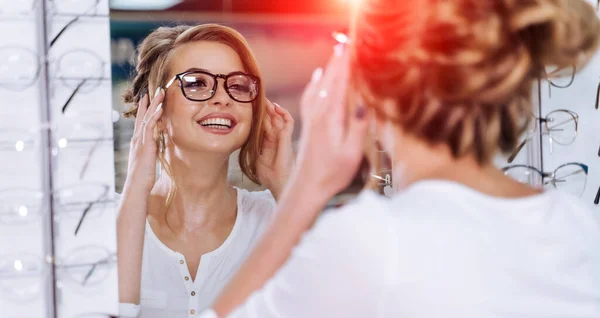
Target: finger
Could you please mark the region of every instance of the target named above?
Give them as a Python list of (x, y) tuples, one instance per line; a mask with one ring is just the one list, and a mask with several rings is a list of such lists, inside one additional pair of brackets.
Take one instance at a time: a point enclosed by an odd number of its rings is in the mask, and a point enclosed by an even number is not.
[(305, 117), (305, 112), (312, 108), (312, 102), (314, 101), (316, 92), (322, 78), (323, 73), (323, 69), (319, 67), (313, 71), (310, 82), (306, 86), (302, 94), (300, 101), (300, 109), (301, 117)]
[(148, 142), (154, 142), (154, 128), (155, 128), (159, 118), (162, 115), (163, 109), (162, 107), (155, 109), (155, 112), (148, 116), (147, 121), (145, 124), (143, 136), (142, 141), (144, 145)]
[(264, 126), (265, 136), (267, 139), (271, 139), (271, 136), (273, 133), (272, 117), (271, 116), (267, 116), (264, 118), (264, 122), (263, 124)]
[(344, 63), (348, 61), (347, 54), (339, 55), (335, 53), (327, 67), (322, 79), (316, 92), (315, 97), (316, 98), (313, 102), (314, 107), (316, 107), (315, 111), (315, 115), (322, 116), (328, 112), (332, 102), (335, 102), (335, 98), (339, 98), (336, 94), (340, 88), (338, 87), (341, 83), (345, 90), (345, 83), (339, 81), (341, 73), (345, 71), (347, 65)]
[(147, 92), (140, 100), (138, 103), (138, 107), (136, 115), (135, 123), (134, 128), (134, 136), (136, 132), (140, 130), (141, 123), (145, 114), (146, 110), (148, 106), (148, 100), (149, 98)]
[(162, 103), (164, 96), (164, 89), (163, 91), (161, 87), (157, 88), (157, 89), (151, 102), (144, 117), (144, 122), (148, 122), (150, 118), (156, 111), (159, 107), (162, 108)]
[(283, 128), (286, 132), (291, 134), (293, 131), (294, 126), (294, 122), (293, 118), (289, 112), (278, 104), (274, 102), (275, 108), (275, 110), (280, 117), (283, 122)]
[(266, 108), (265, 106), (268, 115), (271, 117), (276, 116), (275, 109), (274, 109), (275, 107), (271, 101), (267, 99), (266, 100)]
[(352, 107), (348, 102), (347, 93), (348, 95), (348, 89), (349, 71), (348, 67), (345, 67), (340, 70), (340, 74), (339, 83), (332, 93), (333, 96), (328, 104), (329, 123), (334, 127), (339, 127), (339, 130), (344, 136), (349, 126), (349, 120), (351, 121), (355, 119), (352, 112), (357, 111), (356, 107)]
[(325, 106), (325, 111), (329, 113), (331, 111), (335, 109), (340, 109), (339, 105), (345, 103), (349, 74), (349, 54), (345, 53), (337, 58), (332, 64), (332, 68), (331, 70), (332, 76), (325, 85), (329, 85), (325, 88), (327, 91), (327, 102)]

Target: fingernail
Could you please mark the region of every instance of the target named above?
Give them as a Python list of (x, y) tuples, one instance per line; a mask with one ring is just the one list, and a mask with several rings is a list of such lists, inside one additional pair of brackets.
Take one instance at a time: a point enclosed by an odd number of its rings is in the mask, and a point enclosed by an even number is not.
[(315, 69), (312, 75), (312, 81), (317, 81), (322, 77), (323, 69), (319, 67), (320, 68)]
[(156, 90), (154, 96), (153, 94), (153, 98), (154, 98), (160, 93), (161, 87), (158, 87)]
[(366, 110), (364, 106), (360, 105), (356, 110), (356, 114), (355, 114), (358, 119), (364, 119), (364, 118), (366, 114)]
[(282, 107), (277, 103), (273, 103), (274, 105), (280, 108)]
[(155, 112), (157, 112), (161, 110), (163, 103), (160, 103), (157, 108)]

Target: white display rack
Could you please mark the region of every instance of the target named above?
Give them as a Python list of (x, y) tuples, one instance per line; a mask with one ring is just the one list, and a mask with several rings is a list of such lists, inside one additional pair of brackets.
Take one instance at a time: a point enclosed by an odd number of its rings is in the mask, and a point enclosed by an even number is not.
[(108, 317), (118, 312), (118, 297), (116, 255), (116, 203), (114, 199), (114, 173), (113, 128), (108, 0), (0, 0), (0, 121), (0, 317), (5, 318), (67, 318), (84, 317), (92, 313)]

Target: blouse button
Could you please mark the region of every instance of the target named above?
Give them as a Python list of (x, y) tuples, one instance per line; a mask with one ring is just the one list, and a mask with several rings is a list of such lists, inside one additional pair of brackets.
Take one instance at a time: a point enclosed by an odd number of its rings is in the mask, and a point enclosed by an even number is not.
[(193, 315), (195, 314), (195, 310), (191, 309), (193, 310), (190, 310), (190, 314)]
[(191, 294), (191, 296), (195, 296), (196, 292), (195, 294), (195, 291), (192, 291)]
[(184, 264), (184, 260), (180, 260), (180, 262), (179, 260), (180, 264)]
[(187, 281), (190, 279), (188, 278), (190, 277), (186, 276), (183, 278)]

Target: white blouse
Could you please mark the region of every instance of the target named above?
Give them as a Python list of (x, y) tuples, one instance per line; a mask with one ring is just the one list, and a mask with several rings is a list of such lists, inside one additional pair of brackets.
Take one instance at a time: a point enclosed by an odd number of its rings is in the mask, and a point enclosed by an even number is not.
[[(423, 181), (389, 199), (368, 192), (362, 193), (354, 203), (326, 213), (304, 237), (287, 262), (263, 288), (250, 296), (248, 301), (227, 317), (343, 318), (386, 317), (421, 318), (442, 317), (509, 317), (514, 318), (563, 317), (600, 318), (600, 212), (588, 209), (580, 199), (555, 191), (549, 191), (529, 198), (506, 199), (487, 196), (459, 184), (443, 181)], [(217, 317), (210, 309), (200, 317)]]
[(202, 256), (194, 281), (192, 281), (185, 258), (182, 254), (167, 247), (158, 239), (147, 222), (144, 245), (142, 266), (141, 289), (140, 305), (121, 303), (119, 307), (119, 317), (168, 318), (197, 317), (201, 311), (209, 307), (216, 297), (245, 259), (257, 241), (271, 219), (276, 203), (269, 191), (253, 192), (237, 188), (237, 206), (238, 212), (232, 231), (222, 245), (215, 250)]

